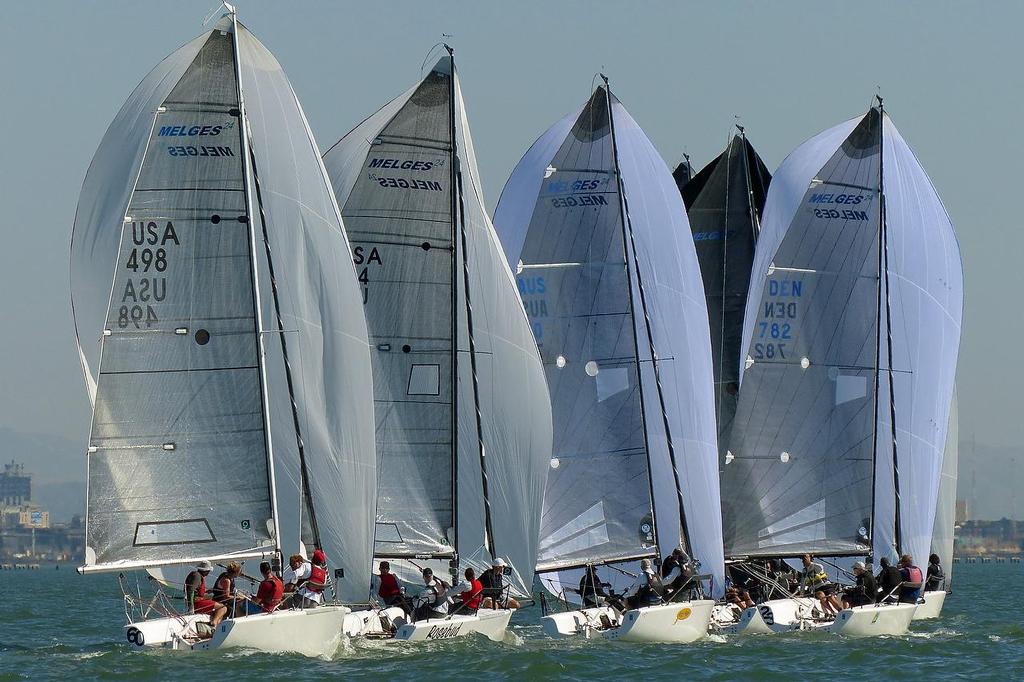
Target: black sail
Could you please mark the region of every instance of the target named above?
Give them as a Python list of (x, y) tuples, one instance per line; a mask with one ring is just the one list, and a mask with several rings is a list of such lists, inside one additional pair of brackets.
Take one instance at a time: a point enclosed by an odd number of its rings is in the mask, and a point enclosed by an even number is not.
[(714, 369), (716, 412), (720, 449), (724, 452), (736, 410), (744, 314), (756, 242), (766, 195), (771, 176), (768, 170), (743, 133), (733, 136), (725, 151), (687, 181), (683, 179), (690, 174), (687, 161), (673, 172), (687, 209), (703, 280), (710, 323)]

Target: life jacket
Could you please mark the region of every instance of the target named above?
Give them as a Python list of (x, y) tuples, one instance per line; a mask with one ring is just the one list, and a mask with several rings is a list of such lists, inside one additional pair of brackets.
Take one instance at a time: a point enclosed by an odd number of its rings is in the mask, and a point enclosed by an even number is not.
[[(262, 604), (263, 610), (268, 613), (273, 612), (283, 599), (283, 582), (277, 577), (273, 575), (261, 583), (258, 593), (266, 599), (267, 603)], [(264, 591), (264, 586), (269, 582), (272, 586), (272, 591), (269, 596), (263, 595)]]
[(659, 601), (663, 587), (660, 579), (653, 571), (645, 574), (647, 579), (645, 585), (641, 586), (636, 595), (640, 601), (650, 603)]
[(812, 587), (817, 587), (830, 582), (827, 573), (823, 570), (814, 573), (810, 572), (813, 570), (813, 563), (812, 566), (807, 568), (803, 573), (803, 579)]
[(923, 575), (921, 569), (916, 566), (913, 565), (906, 567), (907, 573), (907, 577), (906, 582), (917, 583), (923, 582)]
[[(215, 601), (222, 602), (227, 601), (229, 597), (227, 593), (220, 587), (221, 580), (228, 577), (228, 573), (225, 571), (218, 576), (211, 591), (212, 597)], [(235, 592), (235, 583), (234, 579), (229, 579), (229, 585), (228, 592), (232, 594)]]
[(678, 561), (674, 555), (670, 555), (663, 561), (661, 569), (661, 577), (664, 578), (668, 576), (675, 567), (679, 565)]
[(323, 587), (311, 585), (316, 582), (320, 585), (327, 585), (328, 573), (326, 567), (316, 565), (312, 565), (310, 576), (303, 586), (306, 590), (315, 593), (322, 593)]
[(380, 575), (380, 588), (379, 586), (378, 594), (381, 598), (386, 599), (399, 595), (401, 592), (396, 576), (391, 573)]
[(461, 592), (461, 597), (464, 605), (470, 609), (478, 609), (483, 599), (483, 586), (479, 579), (474, 579), (471, 583), (470, 591)]

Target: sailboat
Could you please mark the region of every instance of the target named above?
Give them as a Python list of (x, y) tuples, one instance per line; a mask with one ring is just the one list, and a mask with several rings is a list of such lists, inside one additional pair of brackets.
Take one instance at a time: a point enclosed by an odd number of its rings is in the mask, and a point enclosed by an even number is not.
[(725, 150), (691, 179), (682, 181), (688, 173), (681, 164), (673, 173), (685, 204), (706, 294), (711, 335), (715, 385), (715, 398), (719, 447), (724, 453), (736, 408), (744, 315), (755, 248), (771, 175), (749, 141), (742, 126), (737, 126), (737, 133), (732, 136)]
[[(926, 173), (883, 109), (881, 100), (864, 115), (822, 132), (790, 153), (772, 180), (757, 248), (744, 324), (745, 351), (738, 406), (730, 442), (722, 463), (723, 516), (726, 557), (748, 567), (756, 560), (801, 556), (897, 558), (907, 552), (921, 562), (929, 549), (958, 351), (962, 310), (962, 274), (958, 245), (950, 222)], [(851, 636), (904, 633), (917, 607), (913, 604), (858, 607), (841, 611), (832, 621), (818, 617), (815, 599), (780, 599), (746, 609), (733, 631), (773, 631), (817, 626)]]
[[(657, 559), (679, 546), (702, 565), (714, 595), (722, 594), (724, 577), (720, 525), (710, 339), (699, 269), (680, 195), (662, 158), (604, 81), (581, 108), (561, 119), (532, 145), (508, 179), (495, 212), (495, 223), (518, 284), (545, 365), (557, 430), (542, 513), (538, 570), (549, 589), (568, 602), (576, 581), (587, 566), (607, 565), (606, 571), (627, 572), (643, 559)], [(696, 598), (619, 612), (607, 606), (569, 610), (541, 618), (546, 634), (553, 637), (580, 635), (635, 641), (688, 642), (706, 636), (713, 600)]]
[[(531, 594), (542, 495), (551, 451), (551, 412), (543, 368), (512, 277), (487, 214), (453, 50), (448, 51), (420, 81), (365, 120), (323, 155), (350, 236), (372, 347), (379, 477), (374, 559), (389, 561), (401, 579), (422, 587), (421, 567), (457, 585), (467, 567), (479, 575), (501, 557), (509, 566), (510, 595), (523, 600)], [(474, 614), (453, 609), (447, 617), (409, 622), (399, 607), (364, 612), (360, 634), (417, 640), (449, 638), (477, 632), (496, 640), (503, 638), (512, 612), (507, 608), (481, 609)]]
[(937, 619), (941, 613), (947, 594), (951, 592), (952, 581), (955, 519), (956, 490), (958, 475), (958, 407), (957, 396), (955, 388), (950, 412), (933, 528), (931, 551), (939, 556), (945, 578), (938, 590), (924, 590), (923, 595), (923, 603), (919, 603), (913, 620)]
[(295, 94), (276, 59), (237, 19), (230, 5), (215, 25), (167, 57), (134, 90), (103, 138), (85, 179), (76, 216), (71, 252), (71, 279), (79, 351), (94, 411), (88, 449), (88, 495), (84, 573), (135, 571), (264, 559), (280, 567), (282, 555), (325, 551), (333, 574), (333, 596), (327, 591), (319, 608), (230, 617), (210, 632), (201, 627), (210, 617), (189, 613), (161, 590), (149, 603), (126, 592), (126, 640), (135, 648), (158, 646), (187, 650), (241, 647), (329, 656), (338, 645), (347, 605), (366, 602), (376, 480), (372, 403), (363, 389), (371, 384), (369, 349), (357, 282), (339, 212), (313, 138)]

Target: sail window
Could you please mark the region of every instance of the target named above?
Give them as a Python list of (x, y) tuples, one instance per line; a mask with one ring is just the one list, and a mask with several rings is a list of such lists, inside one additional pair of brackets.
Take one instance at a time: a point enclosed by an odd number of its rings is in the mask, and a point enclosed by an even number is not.
[(607, 369), (596, 376), (597, 400), (601, 402), (629, 388), (629, 378), (627, 369), (623, 367)]
[(215, 538), (208, 522), (204, 517), (200, 519), (187, 519), (171, 521), (161, 521), (136, 524), (136, 530), (134, 540), (134, 546), (143, 546), (216, 542)]
[(867, 397), (868, 393), (867, 377), (863, 376), (849, 375), (844, 375), (840, 374), (836, 377), (835, 394), (835, 404), (838, 405), (858, 399)]
[(440, 365), (432, 364), (434, 365), (413, 365), (411, 369), (407, 395), (431, 395), (435, 396), (439, 395), (439, 387)]
[(402, 543), (403, 539), (396, 523), (390, 522), (381, 522), (377, 521), (375, 528), (375, 541), (379, 543)]

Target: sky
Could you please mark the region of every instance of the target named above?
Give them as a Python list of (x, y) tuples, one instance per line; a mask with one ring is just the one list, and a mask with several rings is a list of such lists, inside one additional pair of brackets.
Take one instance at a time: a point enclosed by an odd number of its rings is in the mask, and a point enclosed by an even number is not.
[[(588, 97), (598, 71), (608, 74), (615, 92), (672, 167), (688, 152), (698, 168), (722, 151), (737, 120), (771, 170), (800, 142), (828, 127), (864, 112), (879, 91), (891, 116), (931, 177), (956, 227), (962, 251), (967, 292), (958, 378), (961, 438), (1014, 454), (1024, 439), (1020, 410), (1024, 371), (1017, 342), (1024, 334), (1017, 296), (1024, 286), (1024, 234), (1019, 213), (1024, 142), (1015, 129), (1024, 114), (1019, 27), (1024, 21), (1024, 2), (684, 2), (519, 0), (503, 2), (277, 2), (238, 0), (239, 17), (278, 58), (291, 80), (322, 149), (419, 78), (427, 55), (442, 39), (454, 45), (489, 210), (516, 162), (541, 132)], [(5, 4), (0, 30), (0, 122), (6, 138), (0, 158), (0, 314), (0, 430), (63, 439), (86, 448), (90, 411), (75, 348), (68, 279), (70, 233), (82, 179), (105, 129), (137, 83), (159, 60), (204, 30), (201, 21), (217, 7), (212, 0), (69, 2)], [(75, 465), (61, 473), (67, 479), (84, 476), (84, 457)], [(1024, 452), (1008, 472), (1021, 478)]]

